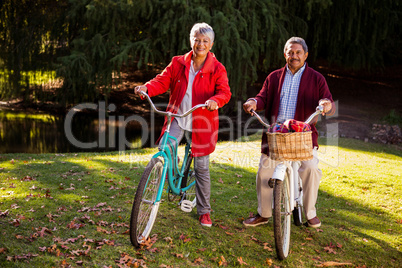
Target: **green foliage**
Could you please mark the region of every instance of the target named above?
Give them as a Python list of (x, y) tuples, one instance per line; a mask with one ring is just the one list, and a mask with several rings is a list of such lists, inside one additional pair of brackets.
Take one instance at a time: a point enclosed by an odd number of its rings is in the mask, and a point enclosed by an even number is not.
[(387, 122), (388, 124), (397, 125), (402, 125), (402, 115), (401, 115), (394, 109), (392, 109), (388, 115), (383, 118), (383, 120)]
[(30, 92), (20, 72), (41, 69), (57, 68), (57, 75), (64, 80), (64, 87), (58, 92), (59, 100), (65, 105), (85, 101), (93, 101), (98, 98), (107, 98), (115, 85), (120, 82), (117, 78), (123, 67), (144, 69), (165, 67), (173, 57), (190, 51), (189, 32), (195, 22), (207, 22), (214, 28), (216, 35), (213, 51), (227, 69), (234, 100), (246, 98), (246, 88), (257, 79), (257, 71), (265, 72), (284, 65), (283, 48), (285, 41), (292, 36), (300, 36), (306, 39), (310, 49), (310, 59), (323, 58), (344, 67), (359, 69), (372, 69), (397, 62), (402, 56), (399, 49), (401, 42), (399, 38), (402, 29), (401, 6), (398, 0), (347, 1), (315, 0), (257, 0), (253, 1), (231, 0), (194, 1), (180, 0), (167, 1), (153, 0), (63, 0), (56, 1), (44, 0), (25, 0), (19, 1), (5, 0), (0, 3), (0, 67), (8, 76), (0, 80), (0, 97), (28, 96)]
[(0, 79), (0, 97), (4, 98), (21, 97), (28, 98), (30, 82), (31, 78), (23, 74), (34, 70), (35, 74), (41, 71), (45, 71), (53, 68), (51, 65), (57, 54), (60, 53), (66, 42), (66, 38), (63, 22), (64, 18), (63, 13), (67, 6), (67, 0), (52, 1), (50, 0), (39, 0), (35, 1), (23, 0), (19, 1), (5, 0), (0, 2), (0, 73), (3, 75)]
[(313, 56), (325, 58), (334, 63), (356, 69), (376, 69), (390, 63), (393, 64), (397, 63), (397, 58), (401, 56), (400, 50), (398, 44), (401, 45), (400, 38), (402, 26), (402, 9), (401, 2), (397, 0), (364, 0), (356, 1), (342, 0), (332, 1), (328, 0), (324, 1), (310, 0), (307, 4), (307, 18), (309, 26), (308, 40), (313, 50)]

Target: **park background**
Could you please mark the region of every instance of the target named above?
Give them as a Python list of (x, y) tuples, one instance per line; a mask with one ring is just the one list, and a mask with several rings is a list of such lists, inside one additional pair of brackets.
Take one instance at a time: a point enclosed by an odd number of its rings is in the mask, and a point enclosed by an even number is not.
[[(400, 1), (329, 0), (283, 1), (171, 1), (71, 0), (51, 1), (5, 0), (0, 2), (0, 119), (1, 179), (0, 222), (1, 226), (0, 261), (2, 267), (17, 267), (33, 265), (57, 266), (146, 265), (150, 267), (203, 266), (265, 266), (304, 267), (338, 265), (358, 267), (398, 267), (401, 257), (401, 135), (402, 10)], [(109, 116), (140, 114), (146, 119), (149, 115), (148, 104), (133, 95), (133, 88), (152, 78), (165, 67), (173, 56), (190, 51), (189, 32), (195, 22), (207, 22), (213, 27), (216, 35), (213, 51), (227, 69), (233, 98), (220, 113), (234, 118), (238, 115), (239, 103), (256, 94), (269, 72), (284, 65), (283, 45), (290, 36), (304, 37), (309, 47), (308, 64), (323, 74), (338, 105), (338, 114), (333, 118), (325, 119), (326, 125), (337, 124), (339, 137), (336, 149), (321, 138), (322, 148), (330, 153), (322, 158), (328, 164), (324, 170), (325, 180), (320, 187), (320, 211), (326, 227), (315, 233), (308, 229), (292, 230), (292, 254), (286, 262), (279, 262), (272, 251), (272, 228), (249, 230), (242, 227), (240, 219), (255, 211), (256, 204), (253, 180), (257, 168), (260, 136), (253, 136), (244, 143), (221, 142), (212, 158), (211, 171), (219, 180), (213, 182), (215, 228), (208, 232), (198, 228), (196, 216), (181, 215), (171, 204), (162, 207), (155, 231), (159, 235), (143, 251), (136, 251), (130, 246), (126, 232), (133, 192), (143, 169), (155, 149), (138, 149), (121, 154), (113, 148), (99, 148), (98, 153), (74, 153), (83, 150), (69, 146), (64, 138), (63, 125), (66, 113), (79, 103), (114, 104), (116, 108)], [(85, 141), (93, 141), (98, 135), (97, 111), (83, 111), (77, 118), (75, 134)], [(190, 227), (184, 229), (169, 220), (173, 215)], [(159, 103), (167, 103), (166, 95), (154, 99)]]
[[(75, 105), (86, 102), (97, 103), (104, 100), (106, 108), (112, 102), (116, 107), (110, 114), (127, 116), (137, 114), (149, 118), (147, 106), (132, 94), (134, 87), (151, 79), (167, 65), (173, 56), (183, 54), (190, 50), (189, 31), (194, 23), (204, 21), (212, 25), (216, 34), (215, 44), (212, 50), (227, 69), (232, 95), (231, 103), (222, 109), (221, 114), (235, 117), (239, 104), (258, 92), (267, 74), (271, 71), (284, 65), (283, 45), (290, 36), (300, 36), (306, 39), (309, 49), (308, 64), (323, 74), (326, 78), (335, 100), (339, 101), (339, 113), (336, 119), (339, 124), (341, 135), (366, 140), (375, 139), (390, 143), (400, 143), (400, 132), (382, 126), (372, 132), (373, 124), (383, 123), (385, 118), (391, 126), (401, 121), (401, 33), (402, 26), (400, 2), (391, 0), (381, 1), (332, 1), (328, 0), (312, 1), (104, 1), (59, 0), (19, 1), (4, 0), (0, 3), (0, 106), (2, 110), (1, 152), (68, 152), (81, 150), (70, 145), (63, 132), (66, 112)], [(87, 114), (75, 116), (73, 133), (81, 141), (92, 141), (96, 139), (99, 126), (96, 113), (91, 116)], [(138, 143), (139, 125), (133, 122), (127, 126), (126, 136), (133, 143)], [(156, 102), (167, 103), (166, 95)], [(20, 111), (16, 115), (9, 110)], [(384, 137), (376, 137), (378, 132)], [(113, 147), (107, 150), (117, 150)], [(148, 141), (147, 146), (153, 145)]]

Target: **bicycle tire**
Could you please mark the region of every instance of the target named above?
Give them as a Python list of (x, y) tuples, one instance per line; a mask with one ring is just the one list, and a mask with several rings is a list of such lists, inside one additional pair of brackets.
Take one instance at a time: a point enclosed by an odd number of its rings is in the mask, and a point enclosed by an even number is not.
[(132, 245), (138, 248), (144, 243), (149, 236), (155, 221), (160, 203), (155, 203), (156, 198), (161, 179), (163, 168), (163, 163), (161, 159), (153, 157), (146, 167), (143, 173), (138, 186), (132, 208), (130, 222), (130, 238)]
[(298, 206), (294, 208), (293, 213), (293, 220), (295, 225), (297, 226), (301, 226), (303, 224), (302, 219), (302, 208), (299, 206)]
[(289, 193), (290, 193), (288, 176), (286, 174), (283, 181), (277, 179), (275, 180), (273, 192), (274, 196), (274, 207), (273, 211), (274, 227), (274, 234), (275, 242), (277, 257), (281, 260), (285, 259), (289, 255), (290, 241), (290, 229), (291, 213)]

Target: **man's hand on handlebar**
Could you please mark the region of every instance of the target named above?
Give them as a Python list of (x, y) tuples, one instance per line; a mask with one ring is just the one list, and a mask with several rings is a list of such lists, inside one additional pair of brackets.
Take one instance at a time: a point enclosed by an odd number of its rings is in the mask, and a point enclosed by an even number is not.
[(252, 112), (251, 114), (251, 109), (252, 110), (256, 111), (257, 107), (257, 104), (255, 100), (249, 99), (251, 100), (246, 101), (243, 105), (243, 108), (245, 112), (250, 114), (253, 116)]
[(208, 105), (205, 108), (210, 111), (213, 111), (219, 108), (217, 103), (213, 100), (207, 100), (205, 103), (205, 105)]
[(324, 115), (329, 112), (331, 111), (332, 107), (331, 101), (327, 99), (322, 99), (319, 101), (319, 105), (323, 107), (323, 110), (322, 115)]
[(136, 86), (134, 90), (134, 93), (141, 96), (140, 90), (141, 91), (142, 91), (146, 93), (147, 93), (147, 87), (143, 85), (139, 86)]

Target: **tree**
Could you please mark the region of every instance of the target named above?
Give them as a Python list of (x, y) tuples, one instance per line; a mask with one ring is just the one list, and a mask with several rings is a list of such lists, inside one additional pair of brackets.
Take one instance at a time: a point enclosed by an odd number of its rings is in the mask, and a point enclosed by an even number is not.
[(402, 54), (400, 48), (401, 43), (402, 15), (402, 6), (400, 1), (394, 0), (355, 0), (351, 1), (347, 0), (327, 1), (308, 1), (304, 9), (305, 12), (304, 16), (309, 25), (308, 40), (312, 44), (313, 56), (324, 58), (341, 66), (357, 70), (368, 69), (366, 70), (382, 68), (387, 64), (393, 64), (397, 63), (397, 58), (401, 59)]
[(29, 82), (28, 71), (34, 71), (52, 69), (51, 63), (55, 60), (57, 53), (67, 42), (63, 25), (64, 16), (62, 16), (64, 10), (67, 9), (67, 0), (60, 0), (56, 1), (48, 0), (39, 0), (35, 1), (25, 0), (16, 1), (10, 0), (5, 0), (0, 2), (0, 71), (3, 77), (0, 80), (0, 97), (4, 98), (21, 97), (27, 99), (29, 96)]
[(190, 51), (189, 32), (195, 22), (207, 22), (213, 27), (216, 34), (215, 44), (212, 50), (227, 69), (234, 101), (243, 99), (247, 96), (246, 90), (257, 78), (257, 72), (265, 72), (284, 65), (283, 46), (290, 36), (299, 36), (306, 39), (310, 49), (309, 59), (323, 58), (344, 68), (365, 69), (369, 70), (381, 67), (388, 63), (398, 62), (389, 60), (402, 58), (399, 39), (402, 27), (401, 8), (398, 0), (336, 0), (256, 0), (252, 1), (238, 0), (174, 0), (170, 1), (156, 0), (24, 0), (18, 1), (6, 0), (0, 3), (0, 64), (7, 79), (0, 79), (0, 97), (29, 96), (28, 85), (25, 81), (24, 72), (36, 69), (57, 68), (57, 75), (63, 79), (63, 86), (57, 93), (60, 102), (66, 105), (103, 98), (107, 99), (112, 89), (119, 81), (119, 74), (122, 70), (155, 68), (164, 68), (174, 56)]
[[(96, 89), (102, 88), (102, 92), (107, 97), (113, 84), (113, 72), (119, 72), (123, 65), (131, 65), (135, 62), (138, 68), (153, 66), (165, 66), (173, 56), (185, 53), (190, 50), (189, 31), (195, 22), (206, 22), (213, 26), (216, 36), (215, 44), (213, 50), (227, 69), (230, 83), (235, 98), (244, 98), (246, 91), (246, 85), (257, 78), (257, 68), (266, 69), (279, 61), (278, 53), (282, 48), (285, 40), (290, 34), (284, 25), (293, 23), (288, 16), (283, 16), (280, 5), (272, 1), (261, 0), (251, 1), (228, 1), (224, 0), (206, 1), (199, 0), (189, 1), (184, 0), (168, 1), (104, 1), (88, 0), (86, 1), (72, 1), (73, 8), (69, 13), (72, 23), (82, 25), (79, 35), (71, 44), (71, 54), (61, 59), (62, 63), (58, 73), (64, 78), (67, 95), (76, 100), (78, 91), (86, 97), (95, 97)], [(291, 28), (298, 29), (297, 19)], [(299, 29), (305, 33), (307, 29)]]

